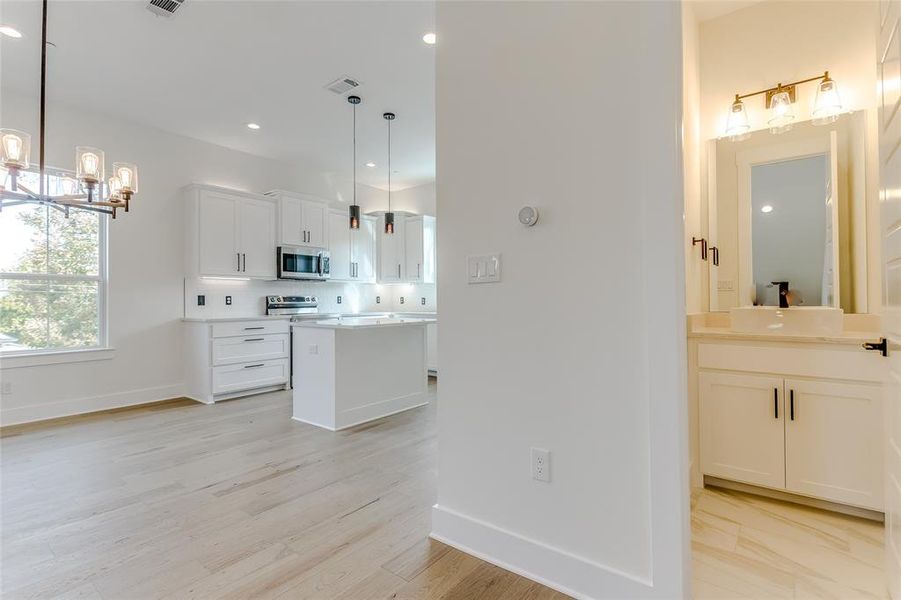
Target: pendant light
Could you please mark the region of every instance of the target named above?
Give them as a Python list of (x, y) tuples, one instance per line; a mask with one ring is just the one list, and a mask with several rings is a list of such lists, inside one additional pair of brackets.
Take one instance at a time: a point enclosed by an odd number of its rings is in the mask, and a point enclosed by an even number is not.
[(356, 176), (356, 108), (361, 102), (361, 97), (354, 95), (350, 95), (347, 99), (349, 103), (353, 106), (353, 200), (352, 204), (349, 208), (349, 226), (351, 230), (360, 228), (360, 208), (356, 200), (357, 185)]
[(385, 234), (394, 234), (395, 230), (394, 214), (391, 210), (391, 123), (396, 117), (395, 113), (387, 112), (382, 115), (387, 122), (388, 126), (387, 130), (388, 150), (388, 212), (385, 213)]

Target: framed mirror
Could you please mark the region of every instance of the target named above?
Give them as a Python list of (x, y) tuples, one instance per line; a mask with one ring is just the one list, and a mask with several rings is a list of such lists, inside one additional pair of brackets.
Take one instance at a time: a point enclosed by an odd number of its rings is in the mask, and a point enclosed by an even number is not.
[(815, 126), (809, 122), (797, 124), (788, 132), (775, 136), (764, 129), (741, 141), (712, 140), (708, 147), (708, 210), (710, 245), (715, 247), (719, 265), (710, 265), (710, 310), (726, 311), (735, 306), (779, 305), (780, 284), (789, 286), (791, 305), (838, 307), (849, 313), (874, 311), (871, 298), (878, 275), (871, 272), (874, 239), (868, 233), (867, 216), (876, 204), (875, 172), (877, 168), (872, 114), (864, 111), (845, 115), (829, 126)]

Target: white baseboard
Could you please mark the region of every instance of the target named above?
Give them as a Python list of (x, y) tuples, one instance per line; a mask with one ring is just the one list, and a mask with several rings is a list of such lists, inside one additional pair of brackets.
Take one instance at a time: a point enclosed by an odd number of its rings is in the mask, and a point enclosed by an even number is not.
[(432, 511), (432, 538), (485, 561), (578, 599), (625, 598), (643, 598), (655, 595), (651, 582), (515, 533), (436, 504)]
[(0, 425), (5, 426), (89, 413), (142, 404), (184, 396), (184, 385), (180, 383), (170, 385), (144, 388), (91, 397), (70, 399), (54, 402), (30, 405), (12, 408), (0, 409)]

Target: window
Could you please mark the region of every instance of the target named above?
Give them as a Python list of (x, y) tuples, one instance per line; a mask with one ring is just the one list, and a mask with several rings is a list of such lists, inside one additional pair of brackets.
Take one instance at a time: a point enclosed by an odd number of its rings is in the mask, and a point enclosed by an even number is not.
[[(106, 246), (107, 222), (102, 215), (72, 209), (68, 220), (62, 211), (51, 207), (24, 204), (0, 210), (0, 353), (5, 355), (46, 351), (96, 348), (106, 346), (105, 300), (106, 294)], [(20, 182), (29, 189), (38, 190), (38, 173), (28, 172), (20, 174)], [(52, 194), (61, 194), (61, 174), (48, 174), (47, 191)]]

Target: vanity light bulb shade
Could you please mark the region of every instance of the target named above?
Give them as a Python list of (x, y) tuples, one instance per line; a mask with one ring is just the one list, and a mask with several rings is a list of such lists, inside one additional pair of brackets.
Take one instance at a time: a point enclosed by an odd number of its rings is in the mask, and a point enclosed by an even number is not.
[(385, 215), (385, 234), (395, 234), (395, 216), (393, 212), (386, 212)]
[(842, 106), (836, 82), (827, 76), (818, 84), (813, 113), (813, 124), (818, 125), (823, 125), (831, 123), (837, 120), (840, 115), (842, 110)]
[(61, 178), (59, 184), (61, 193), (64, 195), (74, 195), (78, 193), (78, 182), (74, 178), (67, 176)]
[(352, 230), (360, 228), (360, 209), (359, 205), (354, 204), (349, 207), (349, 226)]
[(117, 178), (121, 185), (121, 191), (133, 194), (138, 192), (138, 173), (136, 164), (121, 162), (115, 162), (113, 165), (113, 176)]
[(0, 129), (0, 163), (8, 169), (28, 169), (29, 163), (31, 136), (27, 133), (12, 129)]
[(90, 185), (103, 181), (104, 177), (104, 155), (103, 151), (96, 148), (83, 146), (78, 146), (76, 149), (76, 176), (78, 180)]
[(727, 121), (726, 134), (731, 141), (740, 141), (746, 139), (750, 136), (750, 126), (748, 116), (742, 101), (737, 98), (730, 108), (730, 112)]
[(776, 134), (783, 133), (791, 129), (795, 116), (791, 104), (789, 92), (781, 91), (773, 95), (770, 106), (770, 118), (768, 122), (771, 133)]

